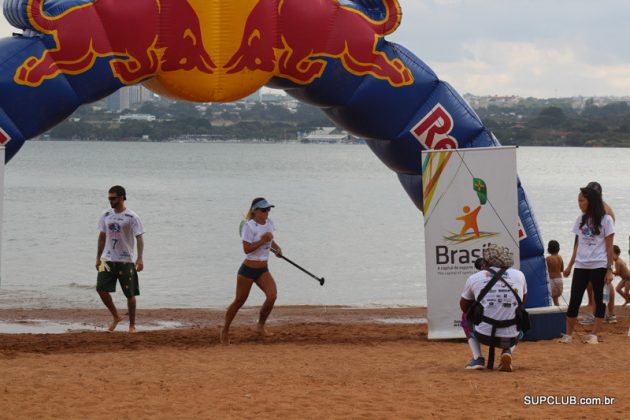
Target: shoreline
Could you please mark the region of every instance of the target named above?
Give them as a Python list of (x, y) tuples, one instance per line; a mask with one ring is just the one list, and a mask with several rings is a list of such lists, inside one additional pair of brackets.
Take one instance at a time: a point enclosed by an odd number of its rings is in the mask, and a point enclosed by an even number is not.
[(45, 139), (38, 137), (28, 140), (38, 142), (105, 142), (118, 143), (122, 142), (135, 143), (183, 143), (206, 144), (219, 143), (242, 144), (274, 144), (323, 145), (365, 145), (364, 140), (348, 141), (304, 141), (297, 139), (276, 140), (274, 139), (227, 139), (223, 140), (219, 139), (212, 139), (176, 138), (160, 140), (144, 139), (139, 138), (135, 139), (130, 138), (117, 140), (110, 139), (106, 140), (96, 139), (82, 139), (52, 138)]
[[(214, 140), (169, 139), (159, 140), (135, 138), (115, 139), (95, 139), (83, 138), (79, 139), (57, 138), (50, 138), (44, 139), (39, 137), (35, 137), (27, 140), (31, 142), (100, 142), (123, 143), (181, 143), (204, 144), (226, 143), (235, 144), (287, 144), (310, 145), (357, 145), (366, 146), (365, 141), (361, 139), (354, 141), (343, 142), (319, 141), (310, 141), (306, 142), (296, 139), (279, 140), (271, 139), (240, 139)], [(585, 144), (578, 145), (536, 144), (516, 145), (520, 148), (565, 148), (574, 149), (578, 148), (593, 149), (629, 149), (630, 145), (618, 144), (611, 145), (597, 144)]]
[[(274, 307), (266, 325), (271, 328), (281, 328), (288, 325), (307, 325), (311, 323), (337, 325), (402, 325), (423, 326), (424, 330), (428, 329), (427, 308), (423, 306), (398, 306), (394, 307), (374, 306), (369, 307), (337, 305), (283, 305)], [(27, 334), (54, 334), (65, 333), (106, 332), (112, 317), (106, 308), (0, 308), (0, 336)], [(139, 333), (160, 330), (209, 329), (217, 329), (224, 324), (225, 309), (207, 308), (139, 308), (136, 315), (136, 324)], [(615, 324), (604, 324), (604, 336), (608, 333), (622, 334), (625, 330), (630, 338), (630, 331), (626, 325), (630, 326), (630, 306), (624, 307), (619, 305), (614, 308), (619, 321)], [(242, 306), (231, 325), (236, 328), (254, 327), (257, 321), (260, 306)], [(126, 307), (119, 306), (119, 312), (124, 318), (115, 332), (126, 331), (128, 324)], [(6, 331), (5, 325), (24, 326), (23, 331)], [(589, 311), (589, 306), (581, 306), (579, 318)], [(39, 332), (33, 332), (33, 324), (40, 324)], [(46, 330), (46, 324), (57, 325), (49, 331)]]
[[(419, 324), (426, 323), (426, 307), (368, 307), (291, 305), (275, 307), (268, 321), (270, 327), (286, 324), (304, 323), (357, 324), (373, 323), (378, 324)], [(99, 332), (104, 332), (111, 321), (111, 315), (104, 307), (102, 309), (48, 308), (0, 309), (0, 334), (27, 334), (33, 332), (43, 334), (50, 333)], [(162, 308), (158, 309), (138, 309), (136, 319), (139, 332), (156, 330), (208, 328), (217, 328), (223, 324), (225, 309), (189, 308)], [(234, 327), (247, 326), (255, 323), (260, 306), (244, 306), (239, 312), (233, 322)], [(126, 319), (121, 322), (118, 329), (123, 332), (128, 324)], [(126, 313), (126, 308), (118, 308), (121, 314)], [(6, 332), (6, 325), (12, 326), (11, 332)], [(46, 323), (52, 324), (52, 328), (46, 329)], [(25, 327), (19, 332), (19, 325)], [(40, 328), (32, 328), (39, 324)]]
[[(0, 334), (0, 407), (13, 418), (128, 418), (216, 418), (225, 419), (264, 418), (487, 418), (544, 418), (627, 418), (630, 400), (625, 390), (630, 363), (624, 355), (629, 341), (630, 310), (617, 308), (618, 324), (604, 326), (604, 341), (597, 345), (582, 344), (577, 338), (569, 345), (551, 340), (519, 343), (513, 357), (514, 372), (463, 369), (471, 354), (465, 340), (427, 340), (427, 323), (383, 323), (378, 320), (416, 321), (426, 315), (425, 307), (365, 309), (314, 307), (275, 307), (267, 327), (272, 336), (261, 337), (255, 330), (257, 306), (241, 309), (231, 329), (231, 346), (219, 344), (219, 328), (224, 311), (204, 309), (176, 309), (138, 310), (139, 333), (85, 331), (60, 334)], [(0, 320), (25, 320), (36, 316), (51, 320), (110, 322), (106, 308), (99, 310), (53, 309), (0, 310)], [(191, 327), (142, 331), (143, 323), (172, 319), (189, 322)], [(588, 333), (590, 327), (579, 326), (576, 335)], [(541, 402), (542, 397), (557, 398), (550, 403)], [(572, 398), (587, 402), (569, 405)]]

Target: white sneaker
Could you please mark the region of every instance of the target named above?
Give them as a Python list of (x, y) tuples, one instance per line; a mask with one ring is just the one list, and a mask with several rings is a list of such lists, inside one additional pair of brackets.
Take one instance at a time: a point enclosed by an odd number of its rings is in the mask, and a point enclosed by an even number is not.
[(595, 319), (594, 315), (590, 314), (587, 314), (581, 319), (577, 322), (581, 325), (593, 325), (595, 320)]
[(572, 335), (562, 334), (561, 338), (557, 341), (560, 343), (571, 343), (572, 341)]
[(593, 334), (589, 334), (584, 337), (584, 343), (587, 344), (598, 344), (598, 339), (597, 335)]

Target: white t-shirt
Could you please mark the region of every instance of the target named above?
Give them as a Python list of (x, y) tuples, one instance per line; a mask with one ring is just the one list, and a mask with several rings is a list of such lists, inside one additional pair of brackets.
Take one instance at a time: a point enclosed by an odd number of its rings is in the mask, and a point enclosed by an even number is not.
[[(260, 240), (265, 233), (275, 231), (275, 227), (271, 219), (267, 219), (265, 225), (258, 224), (253, 218), (244, 225), (241, 236), (242, 240), (251, 244)], [(269, 253), (271, 247), (272, 241), (268, 241), (252, 252), (246, 255), (246, 259), (257, 261), (268, 261)]]
[(602, 218), (599, 235), (594, 235), (591, 227), (586, 224), (580, 228), (580, 224), (582, 219), (582, 214), (576, 220), (572, 232), (578, 236), (578, 245), (576, 253), (575, 268), (586, 269), (604, 268), (608, 267), (607, 251), (606, 247), (605, 238), (610, 235), (615, 233), (613, 221), (611, 215), (606, 215)]
[(106, 243), (101, 258), (108, 261), (119, 262), (135, 262), (135, 238), (144, 233), (142, 222), (136, 213), (129, 209), (125, 209), (122, 213), (117, 213), (112, 209), (108, 209), (100, 218), (98, 222), (98, 228), (100, 232), (106, 233)]
[[(492, 319), (501, 320), (509, 320), (514, 318), (515, 314), (515, 310), (518, 304), (516, 298), (510, 289), (499, 279), (496, 284), (488, 292), (480, 303), (484, 306), (484, 316)], [(492, 273), (484, 270), (470, 276), (466, 282), (461, 297), (467, 300), (475, 300), (482, 290), (492, 278)], [(510, 285), (519, 296), (522, 302), (523, 297), (527, 292), (527, 286), (524, 274), (520, 271), (510, 267), (503, 275), (503, 279)], [(513, 337), (518, 335), (518, 329), (514, 324), (513, 326), (502, 328), (497, 328), (495, 336), (500, 337)], [(482, 322), (477, 326), (475, 326), (475, 330), (484, 335), (491, 336), (492, 330), (492, 325)], [(499, 268), (491, 267), (495, 271), (499, 271)]]

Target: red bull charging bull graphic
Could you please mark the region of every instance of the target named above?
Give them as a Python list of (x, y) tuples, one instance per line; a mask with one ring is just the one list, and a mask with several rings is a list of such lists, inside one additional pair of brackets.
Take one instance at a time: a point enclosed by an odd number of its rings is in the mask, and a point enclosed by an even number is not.
[[(72, 114), (80, 105), (102, 99), (126, 85), (141, 83), (159, 94), (181, 99), (203, 102), (231, 101), (249, 95), (263, 86), (283, 90), (298, 99), (320, 107), (337, 125), (362, 138), (383, 163), (397, 174), (401, 184), (417, 208), (423, 208), (421, 151), (425, 150), (500, 146), (499, 142), (455, 89), (440, 79), (428, 65), (402, 46), (387, 40), (387, 36), (405, 23), (398, 0), (3, 0), (4, 17), (21, 32), (0, 41), (0, 58), (4, 67), (0, 75), (0, 143), (5, 144), (7, 161), (15, 155), (26, 140), (40, 135)], [(519, 182), (517, 186), (522, 234), (520, 241), (521, 268), (528, 278), (528, 307), (548, 306), (549, 301), (542, 241), (525, 192)], [(473, 212), (476, 208), (462, 209), (462, 214)]]
[[(393, 86), (410, 85), (413, 81), (413, 76), (400, 59), (390, 59), (382, 52), (376, 49), (379, 39), (395, 30), (399, 25), (401, 16), (400, 8), (395, 0), (384, 0), (384, 19), (376, 20), (354, 8), (342, 5), (336, 1), (319, 2), (320, 10), (312, 14), (304, 13), (304, 0), (260, 0), (248, 17), (240, 48), (225, 66), (229, 73), (236, 73), (246, 68), (250, 70), (261, 69), (289, 79), (295, 83), (306, 84), (321, 76), (328, 63), (322, 58), (327, 57), (339, 59), (346, 70), (353, 75), (370, 75), (379, 79), (385, 80)], [(268, 31), (269, 14), (275, 17), (277, 31)], [(330, 29), (322, 38), (321, 29), (328, 26)]]
[[(43, 9), (43, 0), (29, 0), (27, 5), (28, 21), (35, 29), (54, 38), (55, 48), (46, 50), (41, 57), (30, 57), (15, 71), (14, 82), (37, 88), (45, 80), (64, 74), (74, 75), (86, 72), (93, 66), (97, 58), (109, 57), (112, 74), (124, 84), (134, 84), (156, 74), (159, 70), (166, 71), (197, 69), (209, 73), (216, 67), (203, 45), (199, 21), (196, 14), (186, 0), (141, 0), (133, 7), (125, 7), (121, 0), (101, 0), (72, 7), (57, 16), (48, 16)], [(159, 32), (160, 22), (168, 20), (171, 24), (168, 32)], [(163, 16), (166, 10), (171, 13), (167, 16)]]

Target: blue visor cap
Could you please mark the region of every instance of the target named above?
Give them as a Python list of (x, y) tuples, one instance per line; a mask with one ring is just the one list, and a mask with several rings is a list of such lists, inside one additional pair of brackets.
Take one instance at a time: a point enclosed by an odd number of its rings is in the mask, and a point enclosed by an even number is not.
[(268, 202), (266, 199), (264, 199), (260, 201), (252, 206), (252, 211), (258, 209), (264, 209), (274, 207), (276, 207)]

